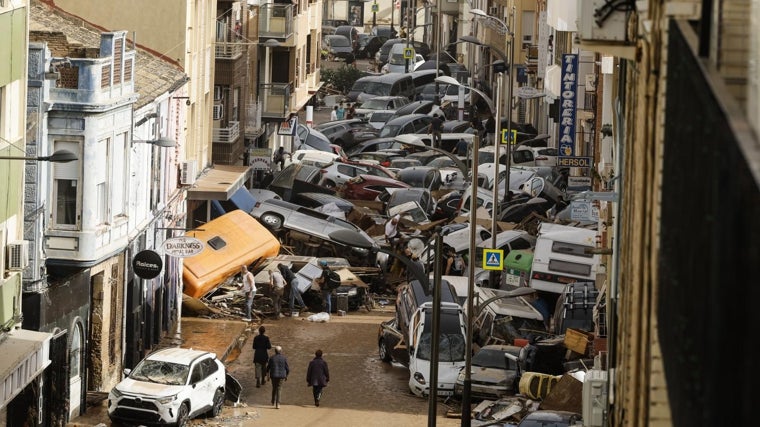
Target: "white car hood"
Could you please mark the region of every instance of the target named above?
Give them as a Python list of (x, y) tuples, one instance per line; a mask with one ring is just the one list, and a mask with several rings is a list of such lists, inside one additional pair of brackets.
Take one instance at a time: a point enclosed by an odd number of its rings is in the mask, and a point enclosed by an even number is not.
[(123, 394), (157, 397), (171, 396), (180, 392), (185, 386), (173, 385), (169, 385), (135, 380), (131, 378), (127, 377), (115, 387)]

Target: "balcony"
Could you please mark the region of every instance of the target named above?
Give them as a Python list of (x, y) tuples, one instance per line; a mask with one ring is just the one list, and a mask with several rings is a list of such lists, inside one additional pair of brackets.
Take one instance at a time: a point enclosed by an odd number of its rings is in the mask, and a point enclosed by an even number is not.
[(240, 129), (239, 122), (235, 121), (228, 122), (228, 127), (224, 128), (218, 127), (214, 127), (212, 131), (212, 143), (223, 143), (230, 144), (234, 143), (239, 139), (240, 135)]
[(259, 85), (259, 101), (262, 106), (262, 117), (275, 118), (285, 118), (289, 112), (290, 104), (290, 98), (292, 90), (290, 83), (270, 83)]
[(259, 38), (263, 40), (268, 39), (273, 39), (284, 42), (293, 35), (294, 7), (292, 4), (276, 4), (268, 3), (260, 6), (259, 17)]
[(245, 51), (245, 47), (246, 45), (240, 42), (232, 41), (221, 41), (217, 40), (215, 43), (215, 59), (235, 59), (241, 57)]

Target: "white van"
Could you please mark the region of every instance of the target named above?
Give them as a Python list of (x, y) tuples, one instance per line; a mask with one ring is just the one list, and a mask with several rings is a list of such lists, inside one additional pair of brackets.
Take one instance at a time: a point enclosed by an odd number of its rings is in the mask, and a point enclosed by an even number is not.
[(593, 254), (587, 251), (596, 247), (595, 243), (597, 232), (594, 230), (544, 222), (539, 225), (531, 272), (530, 287), (537, 290), (560, 294), (564, 292), (567, 284), (577, 282), (595, 282), (600, 258), (599, 254)]
[(332, 163), (340, 158), (340, 156), (336, 154), (319, 150), (301, 149), (302, 150), (297, 150), (288, 158), (286, 158), (285, 167), (290, 163), (302, 163), (311, 166), (320, 167), (320, 168)]

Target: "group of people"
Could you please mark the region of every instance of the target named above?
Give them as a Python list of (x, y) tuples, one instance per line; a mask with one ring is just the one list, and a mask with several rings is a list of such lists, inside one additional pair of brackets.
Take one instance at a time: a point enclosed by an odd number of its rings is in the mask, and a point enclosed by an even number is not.
[[(298, 279), (288, 264), (280, 263), (276, 269), (269, 271), (268, 292), (274, 307), (274, 314), (276, 318), (280, 318), (284, 317), (282, 310), (282, 299), (287, 291), (288, 297), (288, 306), (291, 316), (297, 315), (300, 310), (296, 311), (296, 302), (300, 309), (305, 309), (306, 305), (303, 300), (302, 294), (298, 285)], [(241, 290), (245, 297), (245, 309), (242, 321), (252, 321), (252, 315), (253, 301), (258, 289), (256, 285), (255, 278), (246, 265), (241, 266), (241, 277), (242, 281)]]
[[(258, 388), (265, 384), (268, 377), (272, 385), (271, 404), (279, 410), (283, 383), (287, 381), (290, 371), (287, 358), (284, 354), (281, 345), (272, 347), (270, 339), (266, 334), (266, 329), (263, 325), (258, 328), (258, 335), (254, 337), (252, 346), (254, 353), (253, 360), (255, 369), (256, 387)], [(323, 358), (323, 353), (321, 349), (316, 349), (314, 358), (308, 364), (306, 375), (307, 386), (311, 386), (315, 405), (319, 408), (323, 390), (327, 386), (330, 379), (328, 364)], [(274, 347), (274, 354), (270, 357), (268, 351)]]
[(343, 102), (341, 102), (333, 107), (333, 109), (331, 112), (330, 121), (334, 121), (348, 119), (352, 119), (356, 117), (356, 111), (355, 104), (351, 104), (348, 109), (345, 108)]

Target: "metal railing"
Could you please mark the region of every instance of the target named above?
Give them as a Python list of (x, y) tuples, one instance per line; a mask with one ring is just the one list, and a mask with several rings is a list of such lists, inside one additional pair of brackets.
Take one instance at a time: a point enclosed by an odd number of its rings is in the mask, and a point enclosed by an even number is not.
[(268, 3), (260, 6), (259, 19), (259, 38), (265, 40), (269, 38), (282, 39), (288, 39), (293, 33), (294, 7), (292, 4), (276, 4)]
[(248, 103), (246, 106), (246, 114), (245, 133), (246, 137), (252, 138), (261, 134), (262, 130), (262, 104), (261, 100), (256, 102)]
[(242, 42), (228, 41), (216, 41), (215, 46), (215, 57), (218, 59), (234, 59), (239, 57), (243, 54), (245, 50), (245, 46)]
[(236, 142), (239, 138), (240, 134), (240, 129), (239, 122), (235, 121), (228, 122), (228, 127), (224, 128), (219, 128), (215, 127), (212, 131), (212, 142), (217, 143), (232, 143)]
[(267, 117), (284, 117), (288, 114), (289, 110), (292, 87), (290, 83), (268, 83), (259, 85), (259, 100), (262, 106), (262, 116)]

